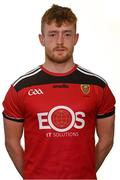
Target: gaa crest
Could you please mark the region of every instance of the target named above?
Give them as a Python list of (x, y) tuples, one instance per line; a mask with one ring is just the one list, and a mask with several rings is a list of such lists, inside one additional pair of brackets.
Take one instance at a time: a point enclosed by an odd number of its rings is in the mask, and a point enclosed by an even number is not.
[(84, 94), (87, 95), (90, 93), (90, 85), (88, 84), (81, 84), (81, 89)]

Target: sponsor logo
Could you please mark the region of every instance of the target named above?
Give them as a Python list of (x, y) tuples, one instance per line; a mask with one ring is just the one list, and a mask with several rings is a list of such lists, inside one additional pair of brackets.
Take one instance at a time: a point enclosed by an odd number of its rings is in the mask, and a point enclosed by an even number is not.
[(60, 84), (56, 85), (53, 85), (53, 88), (69, 88), (69, 85), (65, 84)]
[(43, 94), (43, 91), (41, 89), (37, 88), (38, 89), (31, 89), (28, 91), (28, 95), (31, 96), (35, 95), (39, 95)]
[(87, 95), (90, 93), (90, 85), (88, 84), (81, 84), (81, 89), (84, 94)]
[(37, 114), (38, 118), (39, 125), (39, 129), (52, 129), (56, 131), (57, 132), (64, 132), (68, 131), (72, 128), (74, 127), (76, 129), (82, 129), (85, 125), (85, 119), (84, 121), (85, 116), (86, 116), (84, 112), (75, 112), (70, 108), (66, 106), (57, 106), (53, 108), (48, 112), (44, 112), (40, 113)]
[(46, 137), (48, 138), (52, 138), (50, 137), (54, 138), (58, 138), (71, 137), (78, 137), (79, 136), (79, 132), (61, 132), (63, 133), (59, 132), (52, 132), (54, 133), (50, 132), (48, 133), (46, 133)]

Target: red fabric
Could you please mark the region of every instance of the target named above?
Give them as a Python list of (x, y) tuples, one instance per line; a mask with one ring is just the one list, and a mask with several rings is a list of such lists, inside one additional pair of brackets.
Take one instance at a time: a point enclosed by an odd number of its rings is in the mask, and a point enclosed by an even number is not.
[(87, 93), (84, 92), (84, 87), (79, 84), (72, 84), (68, 83), (66, 88), (55, 88), (55, 85), (63, 85), (62, 83), (52, 84), (36, 85), (24, 88), (17, 92), (12, 85), (10, 88), (3, 103), (4, 107), (4, 113), (5, 115), (14, 119), (24, 118), (25, 147), (24, 160), (24, 178), (27, 179), (96, 179), (95, 164), (95, 143), (94, 136), (96, 120), (96, 116), (100, 114), (104, 115), (105, 114), (113, 111), (115, 101), (113, 96), (110, 90), (106, 84), (105, 88), (95, 85), (90, 85), (86, 88), (89, 88)]

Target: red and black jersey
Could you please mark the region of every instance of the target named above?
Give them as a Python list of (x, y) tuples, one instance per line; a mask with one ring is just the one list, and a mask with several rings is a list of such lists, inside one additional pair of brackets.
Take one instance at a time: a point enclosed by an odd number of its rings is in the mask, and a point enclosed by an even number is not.
[(20, 77), (10, 88), (3, 103), (4, 109), (3, 115), (6, 119), (18, 122), (19, 123), (23, 123), (24, 127), (25, 141), (24, 164), (24, 179), (96, 179), (95, 162), (95, 141), (94, 137), (96, 121), (114, 114), (114, 109), (115, 99), (106, 82), (100, 77), (76, 65), (69, 72), (60, 74), (61, 73), (51, 73), (42, 66)]

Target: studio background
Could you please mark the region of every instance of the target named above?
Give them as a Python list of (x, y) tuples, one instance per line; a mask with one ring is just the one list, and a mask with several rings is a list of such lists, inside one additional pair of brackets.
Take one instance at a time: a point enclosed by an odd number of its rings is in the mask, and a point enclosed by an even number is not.
[(120, 11), (119, 9), (120, 5), (119, 0), (57, 0), (3, 0), (5, 1), (0, 0), (0, 112), (1, 110), (0, 117), (1, 121), (0, 126), (0, 179), (9, 180), (22, 180), (9, 157), (4, 146), (4, 136), (2, 116), (3, 107), (2, 106), (2, 102), (7, 91), (10, 86), (17, 78), (25, 73), (30, 70), (36, 67), (44, 62), (44, 49), (39, 42), (38, 35), (40, 32), (40, 24), (41, 18), (43, 14), (52, 4), (56, 4), (70, 7), (77, 16), (78, 18), (78, 23), (77, 30), (80, 35), (78, 43), (75, 48), (74, 55), (74, 59), (76, 63), (94, 72), (101, 76), (107, 81), (117, 100), (116, 109), (115, 139), (113, 148), (100, 169), (97, 175), (99, 180), (113, 180), (120, 179), (119, 167), (120, 157), (120, 119), (119, 115), (120, 109), (120, 79), (119, 81), (120, 73)]

